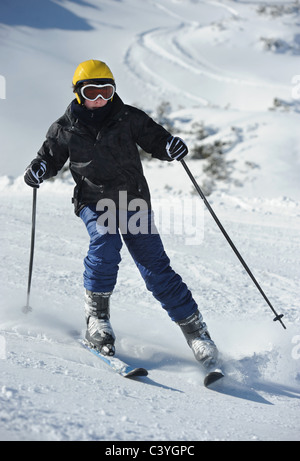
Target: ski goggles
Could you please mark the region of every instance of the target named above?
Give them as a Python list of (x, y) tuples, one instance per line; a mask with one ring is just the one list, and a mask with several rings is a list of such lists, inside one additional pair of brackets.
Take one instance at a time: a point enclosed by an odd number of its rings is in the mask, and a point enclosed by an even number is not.
[(90, 84), (83, 86), (81, 89), (81, 95), (82, 95), (84, 99), (86, 99), (90, 101), (95, 101), (99, 98), (101, 98), (106, 101), (112, 98), (115, 92), (115, 87), (111, 84), (95, 85), (97, 84)]

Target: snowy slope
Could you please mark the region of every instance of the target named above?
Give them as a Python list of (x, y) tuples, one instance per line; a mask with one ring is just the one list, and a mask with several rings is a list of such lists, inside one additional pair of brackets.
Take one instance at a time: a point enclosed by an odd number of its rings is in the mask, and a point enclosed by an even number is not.
[[(1, 5), (0, 34), (0, 73), (6, 79), (6, 99), (0, 99), (1, 150), (0, 205), (1, 209), (0, 364), (0, 440), (100, 440), (105, 441), (300, 440), (300, 317), (299, 313), (300, 237), (299, 185), (300, 163), (299, 105), (295, 77), (299, 71), (298, 10), (293, 2), (276, 2), (264, 9), (265, 2), (168, 0), (78, 1), (28, 1), (28, 11), (20, 0), (12, 0)], [(149, 377), (131, 381), (115, 375), (95, 357), (80, 347), (77, 340), (84, 334), (82, 271), (88, 240), (83, 224), (73, 213), (70, 200), (73, 185), (69, 180), (44, 183), (38, 192), (37, 231), (31, 301), (33, 312), (25, 316), (21, 311), (26, 299), (30, 238), (32, 191), (22, 183), (23, 170), (41, 144), (49, 124), (62, 114), (71, 98), (70, 81), (77, 62), (94, 57), (106, 60), (115, 74), (119, 94), (125, 101), (155, 113), (160, 101), (171, 103), (170, 118), (176, 131), (185, 138), (191, 147), (220, 140), (224, 143), (226, 178), (218, 181), (208, 173), (206, 161), (187, 159), (188, 163), (197, 180), (210, 192), (209, 201), (278, 312), (283, 313), (287, 330), (272, 321), (273, 315), (243, 269), (193, 188), (181, 165), (177, 163), (143, 162), (152, 193), (154, 207), (166, 250), (175, 268), (191, 288), (213, 336), (226, 360), (227, 379), (213, 390), (203, 388), (201, 373), (181, 333), (148, 292), (124, 247), (117, 286), (112, 298), (112, 321), (117, 337), (117, 349), (120, 357), (149, 370)], [(204, 123), (210, 135), (203, 140), (195, 139), (194, 122)], [(168, 210), (174, 211), (174, 222), (170, 228), (159, 217)], [(197, 227), (192, 219), (191, 203), (197, 208)], [(275, 98), (282, 101), (280, 106), (273, 108)]]

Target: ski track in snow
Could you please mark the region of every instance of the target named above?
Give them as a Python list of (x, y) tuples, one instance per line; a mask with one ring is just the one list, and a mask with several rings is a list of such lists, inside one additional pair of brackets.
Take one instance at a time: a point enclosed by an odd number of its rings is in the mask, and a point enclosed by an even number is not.
[[(219, 2), (202, 2), (212, 9), (217, 8), (215, 21), (211, 22), (210, 17), (203, 19), (198, 12), (200, 22), (187, 19), (156, 3), (156, 6), (178, 21), (173, 27), (157, 27), (139, 34), (127, 51), (124, 58), (124, 62), (137, 86), (142, 84), (159, 95), (164, 100), (172, 100), (175, 93), (177, 103), (184, 105), (188, 102), (205, 106), (224, 107), (231, 101), (231, 106), (243, 110), (246, 104), (241, 95), (246, 92), (256, 96), (260, 93), (260, 102), (256, 101), (256, 109), (262, 109), (275, 93), (290, 94), (290, 86), (259, 80), (254, 73), (252, 79), (236, 76), (236, 72), (231, 72), (210, 62), (209, 59), (203, 57), (197, 47), (206, 33), (209, 36), (228, 29), (236, 27), (235, 22), (241, 23), (240, 28), (247, 27), (246, 22), (248, 9), (244, 11), (239, 4), (243, 17), (235, 10), (230, 7)], [(204, 96), (208, 92), (214, 99), (208, 99)], [(214, 92), (208, 91), (213, 84)], [(170, 84), (170, 76), (174, 83)], [(224, 18), (224, 9), (227, 13)], [(228, 23), (233, 22), (233, 27)], [(199, 35), (199, 40), (195, 39)], [(249, 100), (247, 108), (249, 110)]]
[[(148, 292), (127, 251), (123, 248), (117, 287), (112, 297), (112, 322), (117, 338), (117, 352), (121, 359), (149, 370), (149, 376), (131, 381), (118, 376), (77, 343), (85, 331), (82, 278), (83, 262), (89, 240), (82, 222), (74, 215), (70, 201), (72, 186), (67, 182), (44, 183), (38, 192), (37, 225), (31, 300), (33, 311), (26, 316), (20, 311), (26, 300), (30, 237), (32, 195), (21, 179), (0, 178), (1, 241), (0, 294), (0, 440), (196, 441), (217, 440), (299, 440), (300, 426), (299, 274), (300, 216), (298, 199), (282, 195), (281, 190), (290, 180), (292, 189), (297, 172), (297, 115), (272, 114), (266, 110), (274, 97), (290, 98), (289, 78), (292, 67), (277, 66), (277, 73), (272, 71), (272, 54), (262, 54), (257, 43), (267, 27), (278, 27), (279, 20), (255, 15), (256, 2), (222, 1), (182, 2), (149, 0), (144, 2), (145, 14), (131, 24), (128, 8), (132, 7), (133, 18), (141, 8), (141, 3), (130, 0), (115, 2), (90, 0), (94, 8), (67, 1), (69, 9), (85, 16), (97, 29), (90, 32), (55, 31), (60, 41), (56, 49), (52, 42), (54, 36), (43, 30), (38, 42), (32, 28), (3, 29), (4, 39), (10, 36), (16, 53), (29, 48), (41, 57), (47, 53), (47, 63), (43, 62), (48, 78), (49, 60), (55, 70), (66, 66), (62, 43), (66, 33), (81, 34), (74, 57), (73, 34), (68, 56), (71, 70), (78, 55), (86, 57), (86, 48), (99, 52), (99, 39), (111, 44), (106, 62), (111, 58), (128, 85), (127, 94), (142, 98), (143, 104), (152, 108), (163, 100), (188, 109), (174, 115), (174, 120), (187, 124), (197, 113), (214, 128), (208, 140), (229, 139), (228, 156), (236, 162), (233, 177), (245, 182), (243, 190), (221, 183), (209, 199), (224, 226), (278, 312), (284, 314), (287, 331), (283, 330), (243, 269), (209, 214), (204, 210), (203, 235), (195, 245), (186, 245), (187, 234), (161, 233), (173, 267), (190, 287), (212, 335), (221, 351), (227, 376), (211, 390), (203, 388), (203, 376), (179, 330)], [(165, 198), (175, 208), (174, 227), (182, 226), (182, 217), (175, 200), (190, 198), (191, 185), (177, 164), (163, 165), (146, 161), (144, 167), (157, 208)], [(39, 145), (43, 136), (40, 127), (33, 127), (32, 136)], [(203, 180), (198, 163), (191, 160), (192, 170), (197, 171), (196, 179)], [(247, 170), (244, 163), (250, 160), (258, 165), (256, 170)], [(38, 94), (44, 95), (47, 88), (37, 85), (33, 105)], [(247, 195), (252, 183), (256, 195)], [(270, 151), (277, 145), (274, 161)], [(275, 141), (271, 145), (265, 140), (271, 136)], [(287, 138), (280, 145), (282, 133)], [(248, 58), (242, 59), (245, 47)], [(58, 110), (56, 101), (52, 114)], [(265, 196), (264, 182), (269, 193)]]

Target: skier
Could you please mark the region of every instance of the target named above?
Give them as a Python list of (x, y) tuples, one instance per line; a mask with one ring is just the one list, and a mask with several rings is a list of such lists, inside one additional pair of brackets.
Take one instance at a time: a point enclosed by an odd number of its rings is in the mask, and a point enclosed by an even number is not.
[[(179, 325), (196, 359), (206, 367), (216, 363), (218, 351), (208, 332), (202, 316), (190, 291), (182, 279), (171, 267), (158, 232), (154, 224), (149, 190), (143, 171), (137, 145), (154, 157), (164, 161), (180, 160), (188, 154), (188, 148), (182, 139), (173, 136), (141, 110), (123, 103), (116, 91), (115, 79), (110, 69), (104, 62), (97, 60), (88, 60), (78, 64), (73, 77), (73, 90), (75, 96), (63, 115), (49, 127), (45, 140), (36, 157), (25, 170), (24, 179), (27, 185), (36, 188), (45, 180), (55, 176), (68, 160), (70, 170), (76, 184), (73, 199), (76, 214), (83, 220), (90, 238), (90, 245), (84, 261), (84, 271), (86, 339), (90, 345), (105, 355), (115, 355), (115, 335), (110, 322), (110, 298), (116, 284), (121, 246), (124, 241), (144, 280), (147, 288), (160, 303), (172, 320)], [(130, 220), (137, 214), (140, 225), (140, 232), (130, 228)], [(139, 211), (128, 206), (137, 203)]]

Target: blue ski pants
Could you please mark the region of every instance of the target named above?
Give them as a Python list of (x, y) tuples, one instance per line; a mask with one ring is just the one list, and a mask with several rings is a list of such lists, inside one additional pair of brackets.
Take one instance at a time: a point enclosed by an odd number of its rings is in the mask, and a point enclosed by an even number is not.
[[(80, 216), (85, 224), (90, 237), (90, 243), (87, 255), (84, 260), (84, 287), (93, 292), (112, 292), (116, 284), (119, 265), (121, 261), (120, 251), (122, 247), (122, 240), (125, 243), (145, 282), (147, 288), (166, 311), (172, 320), (176, 322), (186, 318), (196, 312), (197, 306), (190, 291), (179, 275), (171, 268), (169, 259), (165, 252), (161, 238), (154, 224), (153, 213), (148, 210), (143, 212), (139, 217), (140, 232), (130, 231), (130, 222), (136, 212), (117, 210), (110, 223), (106, 221), (105, 226), (99, 220), (104, 213), (96, 210), (96, 205), (88, 205), (80, 212)], [(119, 218), (122, 212), (122, 219)]]

